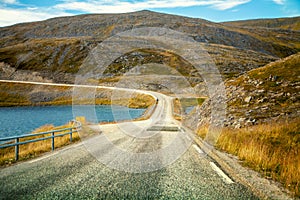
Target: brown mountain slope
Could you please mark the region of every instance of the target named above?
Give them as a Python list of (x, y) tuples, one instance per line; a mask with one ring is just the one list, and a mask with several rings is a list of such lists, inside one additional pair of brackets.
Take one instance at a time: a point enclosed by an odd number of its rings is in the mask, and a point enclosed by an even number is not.
[[(251, 30), (243, 28), (239, 28), (211, 22), (204, 20), (164, 14), (147, 11), (141, 11), (132, 13), (123, 14), (83, 15), (50, 19), (45, 21), (20, 24), (8, 27), (0, 28), (0, 61), (5, 66), (10, 66), (13, 73), (4, 75), (0, 74), (2, 78), (16, 79), (16, 77), (22, 77), (18, 73), (26, 74), (34, 72), (37, 72), (39, 76), (59, 82), (73, 82), (74, 75), (78, 70), (81, 64), (92, 48), (105, 39), (117, 33), (134, 28), (143, 27), (164, 27), (186, 33), (200, 43), (205, 44), (205, 48), (216, 62), (219, 69), (225, 78), (235, 77), (247, 71), (264, 65), (281, 57), (287, 56), (300, 51), (300, 33), (295, 31), (283, 31), (263, 29), (256, 33)], [(160, 54), (154, 52), (152, 56), (161, 59), (160, 63), (167, 58), (160, 58)]]
[[(211, 22), (204, 20), (171, 15), (158, 13), (147, 11), (138, 12), (123, 14), (84, 15), (56, 18), (40, 22), (26, 23), (8, 27), (0, 28), (0, 36), (3, 40), (0, 43), (2, 47), (26, 41), (26, 40), (36, 38), (54, 38), (77, 37), (90, 37), (102, 40), (117, 33), (134, 28), (143, 27), (166, 27), (189, 34), (195, 38), (198, 42), (206, 42), (231, 46), (263, 52), (274, 55), (277, 55), (277, 50), (272, 46), (277, 43), (267, 43), (253, 36), (248, 32), (241, 33), (225, 25)], [(295, 37), (299, 37), (299, 33), (295, 32)], [(268, 32), (267, 28), (265, 31)]]

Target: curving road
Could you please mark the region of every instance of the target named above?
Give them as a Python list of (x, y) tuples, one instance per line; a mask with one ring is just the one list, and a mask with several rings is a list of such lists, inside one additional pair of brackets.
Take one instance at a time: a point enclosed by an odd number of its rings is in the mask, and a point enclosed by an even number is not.
[(258, 199), (248, 188), (238, 183), (234, 182), (218, 168), (216, 164), (195, 144), (187, 131), (172, 116), (172, 102), (170, 97), (155, 92), (140, 91), (152, 95), (159, 99), (156, 109), (148, 120), (104, 125), (96, 125), (90, 126), (100, 134), (82, 142), (54, 152), (39, 158), (25, 162), (0, 170), (0, 199), (215, 199)]

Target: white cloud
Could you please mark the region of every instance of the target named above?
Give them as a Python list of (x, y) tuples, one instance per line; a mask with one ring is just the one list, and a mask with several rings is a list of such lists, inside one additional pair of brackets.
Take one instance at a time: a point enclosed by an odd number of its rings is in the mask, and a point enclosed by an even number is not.
[[(89, 13), (121, 13), (130, 12), (147, 9), (164, 8), (188, 7), (195, 6), (208, 6), (218, 10), (225, 10), (233, 8), (239, 5), (247, 3), (252, 0), (151, 0), (137, 1), (115, 0), (69, 0), (60, 0), (59, 3), (51, 7), (34, 7), (30, 5), (19, 4), (17, 0), (0, 0), (2, 2), (7, 4), (0, 6), (0, 26), (4, 26), (11, 25), (17, 23), (43, 20), (49, 18), (61, 16), (72, 15), (72, 12)], [(14, 9), (9, 7), (10, 4), (18, 4), (19, 6), (21, 8)], [(281, 0), (275, 0), (278, 1), (283, 1)]]
[(67, 15), (69, 14), (65, 13), (51, 13), (53, 14), (46, 12), (33, 10), (31, 9), (6, 9), (0, 8), (0, 26), (7, 26), (12, 25), (17, 23), (26, 22), (38, 21), (54, 17), (58, 16)]
[(85, 1), (87, 2), (71, 1), (69, 0), (64, 3), (59, 4), (54, 7), (61, 10), (73, 10), (94, 13), (112, 13), (129, 12), (146, 9), (161, 8), (189, 7), (192, 6), (210, 6), (216, 9), (220, 10), (224, 10), (232, 8), (239, 5), (247, 3), (252, 0), (249, 0), (208, 0), (166, 0), (152, 0), (128, 2), (120, 1), (116, 0), (100, 1), (102, 2), (96, 1)]
[(36, 7), (29, 7), (26, 9), (31, 10), (38, 10), (40, 8)]
[(240, 5), (245, 4), (251, 1), (252, 0), (225, 0), (227, 1), (223, 1), (212, 6), (213, 7), (219, 10), (225, 10), (233, 8)]
[(4, 3), (5, 4), (15, 4), (19, 3), (15, 0), (0, 0), (0, 2)]
[(275, 4), (283, 5), (285, 1), (286, 0), (273, 0), (273, 2), (277, 3)]

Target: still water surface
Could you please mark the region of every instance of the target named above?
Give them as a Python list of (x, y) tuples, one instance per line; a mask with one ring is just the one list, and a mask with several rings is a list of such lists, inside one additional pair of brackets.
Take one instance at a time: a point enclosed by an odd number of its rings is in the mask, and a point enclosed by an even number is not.
[[(120, 106), (100, 105), (95, 107), (95, 112), (94, 112), (94, 107), (88, 106), (73, 107), (71, 106), (58, 106), (36, 107), (8, 107), (0, 108), (0, 138), (4, 137), (20, 135), (30, 133), (35, 129), (43, 125), (48, 124), (52, 124), (56, 126), (62, 125), (75, 118), (73, 115), (78, 116), (85, 116), (88, 121), (97, 122), (108, 122), (115, 121), (128, 120), (140, 117), (144, 113), (145, 109), (131, 109), (126, 107)], [(94, 117), (91, 115), (96, 114)], [(89, 111), (93, 111), (90, 114)]]

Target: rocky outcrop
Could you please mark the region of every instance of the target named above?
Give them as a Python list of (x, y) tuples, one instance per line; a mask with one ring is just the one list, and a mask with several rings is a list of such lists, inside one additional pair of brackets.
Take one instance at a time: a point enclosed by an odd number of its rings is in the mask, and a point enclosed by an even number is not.
[(41, 75), (42, 74), (38, 72), (34, 72), (27, 70), (17, 70), (9, 65), (2, 62), (0, 62), (0, 79), (5, 80), (9, 80), (26, 81), (30, 81), (50, 83), (53, 81), (51, 80), (46, 78)]

